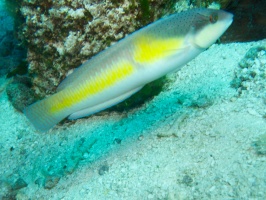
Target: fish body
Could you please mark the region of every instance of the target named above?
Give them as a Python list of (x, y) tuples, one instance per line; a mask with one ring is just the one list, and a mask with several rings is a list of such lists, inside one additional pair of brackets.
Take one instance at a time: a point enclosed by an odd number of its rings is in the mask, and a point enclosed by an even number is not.
[(58, 87), (56, 93), (25, 108), (24, 112), (27, 117), (38, 130), (43, 131), (49, 130), (64, 118), (75, 119), (87, 116), (110, 107), (124, 100), (141, 89), (144, 85), (161, 77), (168, 73), (179, 69), (202, 52), (212, 44), (222, 35), (232, 22), (233, 15), (224, 11), (208, 9), (194, 9), (182, 13), (174, 14), (159, 20), (133, 33), (112, 46), (101, 52), (83, 64), (65, 79)]

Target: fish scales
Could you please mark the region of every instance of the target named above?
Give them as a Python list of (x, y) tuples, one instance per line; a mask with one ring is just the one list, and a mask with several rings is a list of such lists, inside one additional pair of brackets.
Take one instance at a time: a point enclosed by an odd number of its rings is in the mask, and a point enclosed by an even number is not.
[(93, 57), (78, 68), (71, 74), (59, 85), (56, 93), (25, 108), (24, 113), (38, 131), (46, 131), (50, 129), (66, 117), (70, 119), (75, 119), (87, 116), (110, 107), (124, 100), (141, 89), (144, 85), (161, 77), (168, 73), (179, 69), (202, 52), (217, 40), (226, 30), (232, 22), (233, 15), (222, 10), (203, 9), (193, 9), (188, 11), (168, 16), (157, 21), (135, 32)]

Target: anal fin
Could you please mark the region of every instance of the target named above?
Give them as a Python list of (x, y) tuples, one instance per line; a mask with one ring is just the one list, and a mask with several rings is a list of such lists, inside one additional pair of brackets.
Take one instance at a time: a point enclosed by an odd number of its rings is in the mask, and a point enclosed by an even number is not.
[(140, 90), (143, 86), (141, 86), (126, 93), (122, 95), (115, 98), (109, 100), (100, 104), (96, 105), (92, 107), (89, 107), (79, 111), (75, 112), (70, 115), (69, 115), (68, 119), (72, 119), (71, 120), (80, 118), (88, 116), (106, 109), (119, 103), (128, 98), (132, 95)]

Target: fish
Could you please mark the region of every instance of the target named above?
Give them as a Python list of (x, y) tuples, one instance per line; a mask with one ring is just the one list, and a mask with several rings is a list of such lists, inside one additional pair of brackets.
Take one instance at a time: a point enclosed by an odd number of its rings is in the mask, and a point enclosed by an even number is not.
[(77, 68), (58, 85), (56, 93), (25, 108), (23, 112), (28, 119), (38, 131), (45, 132), (51, 129), (58, 123), (66, 118), (72, 120), (85, 117), (101, 111), (121, 102), (140, 90), (145, 85), (171, 72), (179, 70), (183, 66), (209, 47), (226, 31), (233, 21), (233, 15), (225, 11), (203, 8), (198, 8), (179, 13), (173, 14), (158, 20), (136, 31), (122, 39), (115, 44), (100, 52)]

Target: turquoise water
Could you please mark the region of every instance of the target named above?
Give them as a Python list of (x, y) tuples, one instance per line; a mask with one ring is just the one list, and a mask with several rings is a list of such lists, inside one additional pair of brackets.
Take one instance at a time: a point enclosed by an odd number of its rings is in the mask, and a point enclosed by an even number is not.
[[(265, 77), (266, 51), (265, 35), (261, 35), (258, 41), (216, 44), (189, 63), (180, 71), (167, 75), (168, 83), (164, 86), (162, 91), (139, 107), (131, 109), (125, 112), (105, 112), (75, 121), (64, 121), (47, 133), (38, 133), (22, 113), (13, 107), (10, 101), (11, 92), (14, 98), (20, 94), (10, 84), (25, 81), (20, 75), (10, 78), (6, 78), (7, 73), (18, 65), (13, 65), (8, 71), (3, 70), (0, 79), (0, 117), (1, 121), (0, 130), (0, 146), (1, 150), (0, 171), (0, 199), (265, 199), (266, 183), (265, 130), (266, 124), (265, 91), (266, 81)], [(1, 17), (1, 22), (6, 29), (1, 29), (2, 39), (8, 31), (12, 31), (13, 20), (6, 14)], [(27, 87), (23, 88), (24, 93), (30, 86), (27, 81)], [(231, 28), (228, 38), (233, 36)], [(17, 103), (18, 109), (24, 106)], [(22, 102), (23, 98), (18, 98), (18, 102)], [(23, 87), (18, 84), (17, 88)]]

